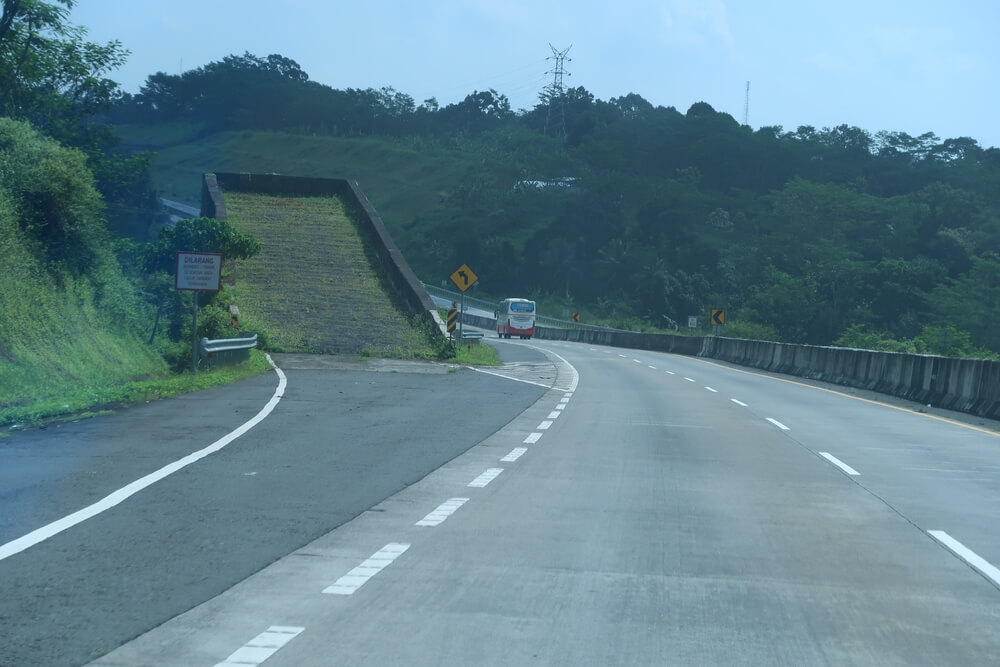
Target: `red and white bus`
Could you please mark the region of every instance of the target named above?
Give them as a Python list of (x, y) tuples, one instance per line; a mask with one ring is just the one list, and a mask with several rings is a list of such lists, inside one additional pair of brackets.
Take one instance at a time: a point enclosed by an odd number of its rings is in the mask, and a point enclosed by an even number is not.
[(508, 339), (514, 336), (518, 336), (522, 339), (529, 339), (535, 334), (535, 302), (527, 299), (519, 298), (507, 298), (500, 302), (495, 314), (497, 320), (496, 329), (498, 337)]

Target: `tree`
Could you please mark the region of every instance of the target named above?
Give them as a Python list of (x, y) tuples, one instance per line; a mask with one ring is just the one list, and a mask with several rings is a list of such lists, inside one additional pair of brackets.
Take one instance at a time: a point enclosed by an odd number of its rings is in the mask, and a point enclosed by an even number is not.
[(196, 252), (212, 252), (221, 253), (226, 260), (238, 260), (251, 258), (260, 252), (261, 246), (252, 236), (239, 232), (226, 221), (212, 218), (192, 218), (179, 221), (174, 228), (166, 227), (160, 230), (159, 237), (153, 242), (147, 245), (143, 253), (143, 265), (148, 272), (174, 272), (176, 265), (176, 254), (183, 251)]
[(0, 186), (13, 196), (21, 229), (35, 245), (38, 255), (49, 261), (60, 263), (75, 272), (81, 272), (93, 264), (95, 255), (106, 236), (102, 202), (82, 153), (62, 146), (44, 137), (27, 123), (0, 117)]
[(117, 40), (103, 45), (86, 41), (86, 30), (66, 22), (75, 0), (1, 0), (3, 13), (0, 17), (0, 115), (27, 121), (62, 144), (80, 149), (86, 154), (87, 164), (95, 179), (98, 190), (110, 201), (141, 209), (149, 199), (149, 164), (145, 155), (127, 155), (119, 150), (119, 139), (108, 124), (95, 121), (99, 115), (107, 112), (121, 96), (118, 84), (106, 76), (123, 64), (129, 54)]

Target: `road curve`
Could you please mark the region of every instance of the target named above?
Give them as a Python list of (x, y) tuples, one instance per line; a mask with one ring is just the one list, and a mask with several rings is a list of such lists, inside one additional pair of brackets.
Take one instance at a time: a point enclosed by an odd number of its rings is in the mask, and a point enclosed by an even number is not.
[[(97, 661), (97, 665), (327, 665), (664, 665), (872, 665), (994, 665), (1000, 655), (1000, 635), (994, 632), (1000, 613), (1000, 537), (992, 524), (1000, 503), (997, 425), (970, 426), (921, 414), (913, 406), (881, 404), (830, 390), (693, 358), (565, 343), (491, 341), (502, 350), (542, 350), (557, 372), (553, 387), (499, 430), (420, 480), (235, 586)], [(465, 401), (482, 406), (492, 397), (470, 394)]]

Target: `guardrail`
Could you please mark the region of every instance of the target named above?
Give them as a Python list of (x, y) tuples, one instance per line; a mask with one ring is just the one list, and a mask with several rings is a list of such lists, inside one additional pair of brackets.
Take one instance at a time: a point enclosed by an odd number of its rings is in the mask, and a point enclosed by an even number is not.
[[(577, 330), (610, 331), (624, 333), (632, 333), (630, 331), (587, 324), (536, 314), (536, 321), (538, 325), (554, 328)], [(456, 302), (461, 300), (463, 294), (448, 289), (423, 283), (424, 288), (430, 295)], [(465, 295), (464, 301), (467, 309), (472, 308), (490, 313), (497, 309), (498, 302), (485, 300)]]
[(201, 338), (199, 356), (202, 364), (208, 368), (237, 364), (249, 360), (249, 351), (257, 345), (257, 334), (247, 334), (240, 337), (225, 339), (213, 339)]

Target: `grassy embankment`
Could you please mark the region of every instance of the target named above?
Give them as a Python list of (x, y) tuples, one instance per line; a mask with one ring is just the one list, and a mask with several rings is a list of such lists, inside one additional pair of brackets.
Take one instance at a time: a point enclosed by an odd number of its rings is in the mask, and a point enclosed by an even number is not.
[[(254, 351), (248, 363), (207, 373), (172, 375), (155, 347), (147, 344), (143, 336), (122, 330), (103, 313), (84, 282), (74, 287), (50, 276), (26, 254), (19, 251), (20, 242), (11, 234), (0, 233), (0, 249), (5, 260), (4, 280), (0, 282), (0, 392), (0, 425), (7, 430), (103, 413), (115, 407), (144, 402), (222, 384), (265, 372), (269, 367), (263, 353)], [(354, 178), (387, 195), (386, 205), (430, 205), (443, 194), (426, 189), (427, 164), (388, 155), (418, 150), (387, 143), (374, 152), (370, 141), (322, 139), (273, 133), (230, 133), (195, 139), (193, 128), (178, 128), (171, 139), (173, 146), (163, 144), (163, 128), (155, 128), (152, 135), (159, 141), (156, 180), (165, 197), (196, 204), (202, 173), (210, 170), (264, 171), (303, 175)], [(456, 361), (463, 364), (497, 364), (495, 353), (488, 349), (459, 349)], [(284, 320), (270, 327), (279, 345), (297, 340), (294, 320)], [(469, 167), (442, 153), (429, 159), (443, 172), (456, 175)], [(363, 350), (395, 356), (392, 346), (376, 341)], [(411, 167), (388, 171), (379, 166), (388, 163)], [(298, 312), (307, 314), (319, 304), (318, 300)], [(152, 311), (136, 315), (148, 319), (152, 328)], [(276, 290), (271, 296), (278, 300), (288, 298)], [(144, 144), (141, 135), (131, 139)]]
[[(88, 279), (49, 275), (19, 242), (15, 230), (0, 228), (0, 255), (5, 259), (4, 276), (0, 283), (0, 403), (0, 437), (9, 431), (57, 420), (73, 419), (103, 413), (115, 406), (138, 403), (234, 381), (239, 378), (258, 374), (268, 368), (266, 360), (259, 352), (248, 363), (210, 373), (172, 375), (157, 348), (110, 315), (107, 291), (101, 301), (94, 294), (93, 284)], [(153, 312), (137, 313), (130, 302), (129, 314), (152, 322)]]

